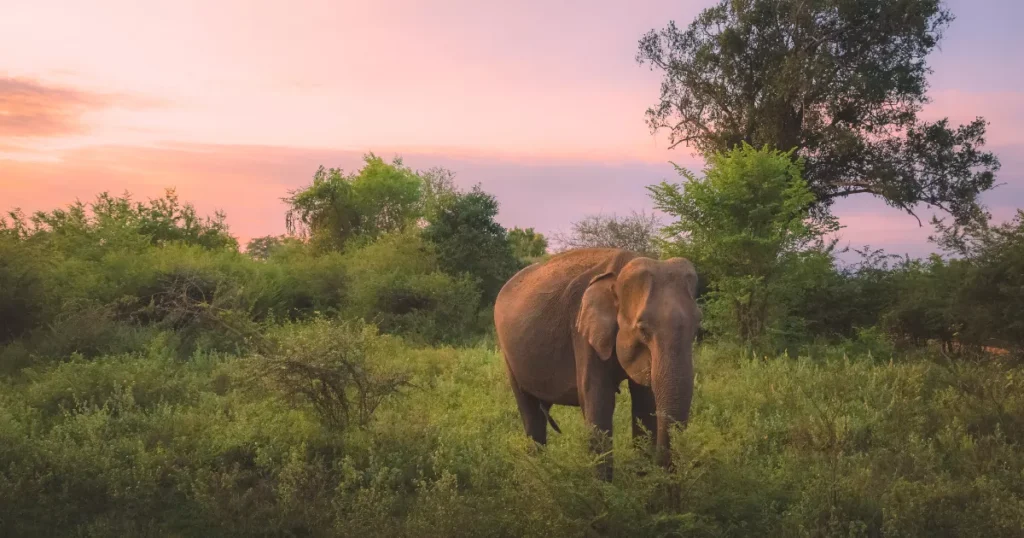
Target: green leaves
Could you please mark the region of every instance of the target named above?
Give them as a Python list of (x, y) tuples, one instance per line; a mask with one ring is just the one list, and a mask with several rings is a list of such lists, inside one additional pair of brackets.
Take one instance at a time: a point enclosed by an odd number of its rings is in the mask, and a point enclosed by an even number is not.
[(548, 242), (544, 235), (534, 231), (533, 227), (524, 229), (516, 227), (508, 231), (508, 239), (516, 256), (521, 259), (526, 260), (543, 256), (547, 253)]
[(402, 165), (402, 161), (396, 158), (390, 165), (371, 153), (364, 157), (365, 166), (357, 173), (346, 176), (340, 169), (319, 167), (310, 186), (291, 192), (289, 197), (283, 199), (290, 207), (286, 215), (288, 233), (308, 237), (321, 250), (341, 250), (348, 241), (356, 237), (372, 240), (382, 233), (398, 231), (421, 216), (421, 179), (416, 173)]
[(51, 211), (37, 211), (28, 219), (19, 211), (10, 211), (11, 223), (0, 219), (0, 236), (5, 235), (14, 239), (28, 241), (88, 258), (98, 258), (109, 248), (122, 247), (137, 250), (151, 246), (161, 246), (175, 243), (198, 246), (210, 250), (237, 250), (237, 240), (230, 234), (225, 215), (219, 211), (212, 217), (200, 217), (191, 203), (181, 204), (174, 189), (167, 189), (164, 196), (144, 202), (134, 202), (128, 192), (118, 198), (102, 191), (90, 205), (77, 201), (64, 209), (59, 208)]
[(310, 186), (292, 193), (285, 201), (291, 206), (286, 219), (289, 233), (308, 237), (315, 250), (322, 252), (364, 247), (385, 236), (421, 227), (424, 238), (435, 245), (442, 271), (454, 277), (469, 273), (482, 291), (486, 302), (493, 300), (504, 281), (513, 274), (519, 265), (506, 236), (506, 230), (494, 220), (498, 210), (497, 199), (475, 186), (470, 192), (460, 192), (454, 183), (454, 173), (438, 167), (421, 173), (407, 169), (397, 157), (390, 165), (371, 153), (365, 157), (365, 165), (359, 172), (345, 176), (339, 169), (319, 168)]
[(678, 237), (677, 246), (702, 261), (702, 272), (720, 276), (765, 273), (764, 269), (774, 263), (781, 254), (802, 248), (836, 227), (835, 221), (816, 223), (810, 221), (809, 205), (814, 199), (801, 175), (802, 162), (791, 160), (790, 153), (757, 149), (745, 144), (732, 152), (710, 155), (704, 178), (699, 178), (689, 171), (676, 167), (686, 181), (681, 185), (666, 183), (649, 187), (656, 208), (677, 218), (664, 230), (668, 235)]
[(435, 218), (423, 231), (425, 238), (437, 245), (438, 257), (443, 270), (452, 275), (469, 274), (478, 282), (486, 304), (490, 304), (507, 279), (513, 275), (520, 265), (514, 254), (505, 229), (494, 220), (498, 211), (498, 203), (496, 199), (476, 186), (469, 193), (460, 193), (450, 202), (439, 209)]
[(684, 169), (676, 167), (685, 180), (681, 185), (664, 182), (648, 187), (657, 208), (675, 218), (664, 230), (669, 239), (668, 253), (689, 258), (695, 263), (702, 278), (710, 282), (708, 326), (722, 334), (735, 334), (745, 341), (758, 339), (786, 314), (781, 288), (795, 284), (786, 275), (807, 256), (822, 249), (822, 236), (839, 228), (835, 219), (811, 220), (810, 208), (814, 197), (801, 175), (802, 161), (792, 159), (791, 152), (755, 148), (745, 143), (732, 151), (710, 155), (703, 179)]

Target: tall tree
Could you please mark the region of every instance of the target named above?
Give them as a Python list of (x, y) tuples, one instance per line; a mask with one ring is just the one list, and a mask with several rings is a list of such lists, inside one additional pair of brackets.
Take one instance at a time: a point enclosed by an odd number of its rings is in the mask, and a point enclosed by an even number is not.
[(987, 123), (980, 117), (969, 124), (953, 127), (947, 119), (930, 122), (917, 119), (927, 101), (927, 55), (936, 47), (953, 16), (938, 0), (722, 0), (716, 6), (703, 10), (684, 32), (672, 22), (660, 31), (650, 31), (640, 40), (637, 61), (664, 72), (659, 103), (646, 112), (652, 132), (667, 128), (672, 146), (686, 144), (705, 156), (731, 149), (744, 141), (758, 148), (766, 144), (805, 159), (804, 176), (815, 196), (814, 215), (823, 216), (836, 198), (868, 192), (912, 214), (919, 203), (937, 207), (965, 222), (978, 212), (977, 195), (992, 187), (999, 162), (993, 154), (982, 150)]

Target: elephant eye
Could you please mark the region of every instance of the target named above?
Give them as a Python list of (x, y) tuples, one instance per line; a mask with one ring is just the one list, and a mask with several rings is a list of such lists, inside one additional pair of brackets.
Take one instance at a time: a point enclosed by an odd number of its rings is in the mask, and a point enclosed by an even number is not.
[(642, 340), (646, 341), (651, 338), (651, 334), (650, 329), (646, 324), (639, 320), (635, 325), (635, 327), (640, 336)]

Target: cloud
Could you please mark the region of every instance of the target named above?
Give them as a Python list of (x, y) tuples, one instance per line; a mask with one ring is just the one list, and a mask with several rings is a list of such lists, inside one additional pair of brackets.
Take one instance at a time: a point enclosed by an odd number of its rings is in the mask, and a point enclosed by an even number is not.
[(55, 138), (82, 134), (88, 131), (89, 127), (84, 120), (84, 116), (91, 112), (117, 107), (150, 107), (159, 105), (161, 101), (141, 97), (107, 93), (98, 93), (80, 89), (45, 84), (36, 80), (22, 78), (0, 77), (0, 139), (35, 138)]
[(108, 100), (102, 96), (73, 89), (45, 86), (37, 82), (23, 79), (0, 78), (0, 137), (50, 137), (79, 134), (86, 130), (81, 120), (82, 115), (88, 111), (109, 106)]

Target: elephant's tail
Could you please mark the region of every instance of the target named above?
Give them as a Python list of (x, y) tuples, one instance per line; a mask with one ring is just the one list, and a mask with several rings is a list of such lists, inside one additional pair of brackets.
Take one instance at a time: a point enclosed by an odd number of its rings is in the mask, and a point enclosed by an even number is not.
[(555, 431), (560, 434), (562, 433), (559, 427), (549, 413), (550, 405), (546, 405), (543, 403), (541, 403), (540, 407), (548, 422)]

